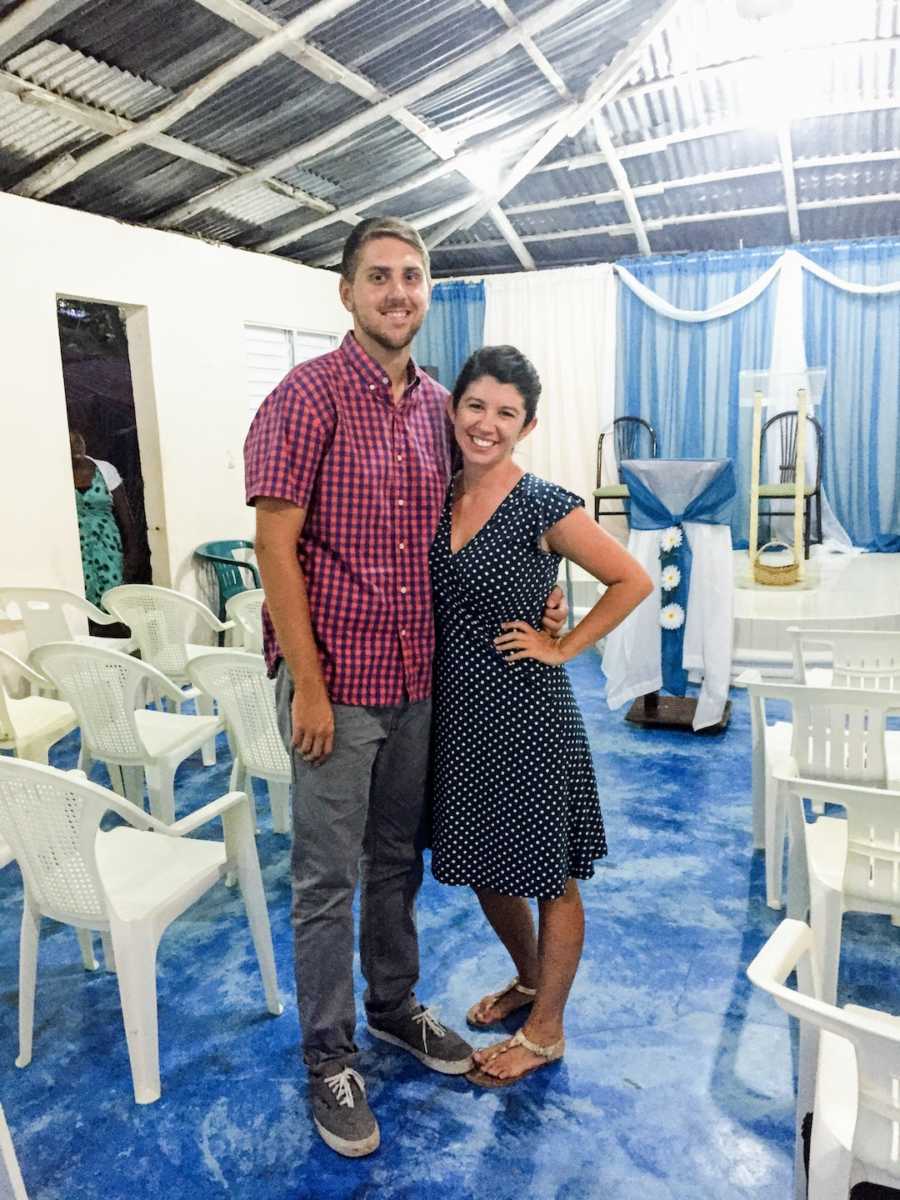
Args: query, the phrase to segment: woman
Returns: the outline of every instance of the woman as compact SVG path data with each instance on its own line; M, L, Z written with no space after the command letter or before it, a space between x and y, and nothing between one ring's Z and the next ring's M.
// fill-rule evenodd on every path
M588 517L578 496L522 471L512 459L517 444L534 428L540 381L531 363L515 348L503 346L480 349L465 363L448 406L464 465L452 482L430 553L437 628L434 728L434 815L432 871L442 883L472 885L491 925L512 957L518 975L513 983L474 1004L468 1018L475 1027L492 1026L520 1006L533 1005L517 1035L475 1053L476 1068L468 1078L484 1086L504 1086L564 1055L563 1010L581 955L584 919L577 881L593 876L593 862L606 854L606 843L586 733L563 664L614 628L652 590L649 578L636 561ZM561 555L573 560L606 585L604 596L572 631L555 641L539 629L545 599L557 576ZM527 897L538 898L539 930L536 937Z
M132 515L121 477L110 463L93 460L87 456L84 438L78 431L69 434L86 599L99 607L104 592L123 583L131 571L134 555L134 529Z

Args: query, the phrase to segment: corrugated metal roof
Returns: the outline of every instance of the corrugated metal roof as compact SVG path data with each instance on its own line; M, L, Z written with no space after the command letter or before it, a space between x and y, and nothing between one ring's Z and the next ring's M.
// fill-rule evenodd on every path
M505 29L496 14L476 0L468 0L464 3L435 4L430 0L411 0L399 5L395 0L367 0L314 32L313 39L317 45L339 61L352 66L385 91L392 92L412 85L452 61L477 49Z
M170 129L171 134L248 166L266 161L293 145L311 138L368 107L366 101L341 87L323 82L296 63L281 56L275 56L221 90Z
M108 161L90 173L54 192L52 198L54 202L92 212L137 222L154 217L171 203L186 199L218 182L222 177L208 169L147 146L143 146Z
M25 103L10 93L0 92L0 153L6 153L19 167L10 170L10 175L14 177L28 167L55 154L65 152L94 140L97 135L75 124L32 104Z
M176 91L182 90L254 43L254 39L190 0L92 0L54 28L52 36L57 41Z
M412 109L426 121L465 140L479 137L492 128L502 112L504 121L524 120L559 100L558 94L522 49L516 47L485 68L468 73L455 83L416 103Z
M322 214L256 180L244 186L231 178L336 129L333 146L278 170L278 179L336 206L407 216L425 214L473 194L473 183L457 170L424 185L420 178L454 148L480 148L479 179L491 165L503 176L559 113L565 103L526 45L512 46L479 68L471 57L508 33L499 13L482 0L360 0L310 32L306 39L363 81L327 81L280 51L237 77L164 131L156 146L138 146L57 187L46 183L48 200L136 221L164 216L193 199L190 211L173 217L175 228L244 246L293 237L275 251L301 260L321 257L339 245L349 226L339 220L304 236L301 223L321 222ZM642 47L625 85L602 115L655 251L762 245L788 240L787 201L776 124L788 116L801 237L898 234L900 177L900 0L854 0L853 5L794 0L788 15L769 22L743 22L731 0L684 0L666 26ZM119 118L138 122L184 95L184 90L258 41L196 0L89 0L73 11L70 3L37 18L32 41L18 37L0 72L0 187L10 188L66 153L77 162L85 147L103 144ZM633 231L612 237L607 229L628 226L627 211L590 119L552 147L545 160L502 198L502 205L539 267L616 258L636 248ZM663 0L586 0L535 35L535 42L576 102L592 81L658 10ZM487 215L472 228L459 227L434 253L436 272L521 269L502 233ZM348 136L341 127L368 114L370 104L429 78L454 63L458 78ZM314 7L314 0L249 0L251 8L281 24ZM517 19L545 11L550 0L506 0ZM406 191L373 204L370 197L407 183ZM354 87L379 89L370 100L357 95ZM0 18L13 5L0 0Z
M435 163L435 155L415 136L393 120L386 119L342 141L340 145L304 162L299 169L291 168L279 172L279 178L298 187L306 187L302 180L311 176L328 180L335 192L341 192L342 203L351 203L358 198L412 176ZM312 189L333 202L334 196Z
M89 104L132 120L138 120L172 100L175 96L170 90L50 40L43 40L7 61L6 69L57 94Z

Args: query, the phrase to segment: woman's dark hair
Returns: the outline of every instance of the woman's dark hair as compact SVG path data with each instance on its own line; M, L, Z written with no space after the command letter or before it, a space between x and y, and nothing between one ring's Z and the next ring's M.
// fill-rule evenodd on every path
M508 345L484 347L474 352L465 362L456 381L452 394L453 408L457 408L462 397L470 385L476 380L485 376L490 376L502 384L510 384L520 393L525 411L525 424L529 424L534 418L541 389L540 377L530 360L515 347Z

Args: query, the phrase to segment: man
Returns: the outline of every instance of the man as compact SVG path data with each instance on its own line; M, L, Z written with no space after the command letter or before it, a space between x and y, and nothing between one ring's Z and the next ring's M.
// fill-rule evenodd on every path
M339 349L295 368L264 402L252 425L245 445L247 502L257 507L256 551L266 593L265 650L270 673L275 673L279 718L294 772L293 921L298 1000L315 1126L328 1146L347 1157L372 1153L379 1144L378 1126L367 1102L364 1080L355 1069L352 902L359 870L361 878L360 945L368 1029L373 1036L405 1049L435 1071L459 1075L471 1069L471 1047L415 999L413 989L419 973L414 901L422 879L421 831L429 741L433 633L428 552L449 479L451 446L445 414L446 390L416 368L408 349L426 314L430 296L429 258L419 233L401 220L375 217L359 223L345 242L339 294L354 323Z

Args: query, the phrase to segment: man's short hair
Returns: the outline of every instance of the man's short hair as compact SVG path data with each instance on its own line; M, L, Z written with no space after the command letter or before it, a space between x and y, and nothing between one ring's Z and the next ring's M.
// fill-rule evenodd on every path
M387 216L374 216L361 221L349 234L344 244L341 265L341 273L346 282L353 282L363 246L369 241L381 237L393 237L406 243L418 252L422 258L426 274L430 278L430 258L428 250L418 230L408 223L398 218Z

